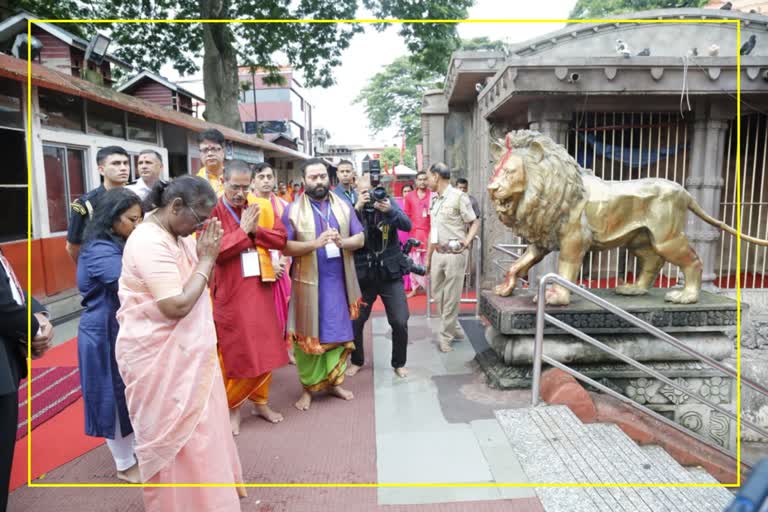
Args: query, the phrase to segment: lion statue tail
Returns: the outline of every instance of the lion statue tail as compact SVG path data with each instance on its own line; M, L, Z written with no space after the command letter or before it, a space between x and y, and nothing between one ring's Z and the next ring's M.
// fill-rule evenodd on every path
M687 208L704 221L711 225L719 228L733 235L739 236L740 233L735 229L724 222L710 216L692 199L691 200ZM760 246L764 246L768 247L768 240L759 239L747 235L741 234L741 240L749 242Z

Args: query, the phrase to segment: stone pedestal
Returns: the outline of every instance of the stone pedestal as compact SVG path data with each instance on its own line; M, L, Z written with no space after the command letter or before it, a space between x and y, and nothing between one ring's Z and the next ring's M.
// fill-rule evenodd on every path
M591 345L550 325L545 325L544 354L563 363L608 387L646 406L728 449L735 449L735 423L723 414L637 369L616 359ZM735 411L735 381L717 370L695 360L691 356L576 295L572 295L572 303L565 307L547 307L547 313L593 337L614 349L652 368L694 393L699 394L728 410ZM686 345L715 360L726 360L734 354L735 346L728 332L736 326L736 301L704 291L698 304L682 305L663 302L665 290L653 289L648 295L637 297L620 296L609 290L591 290L597 295L670 334ZM536 307L529 293L504 298L486 290L481 296L480 310L489 324L485 333L487 343L497 355L493 381L501 388L526 388L531 384L533 346L535 331Z

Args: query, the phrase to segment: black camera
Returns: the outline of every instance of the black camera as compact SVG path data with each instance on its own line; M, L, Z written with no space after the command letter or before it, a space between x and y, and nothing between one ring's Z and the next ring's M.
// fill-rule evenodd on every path
M371 188L369 192L371 198L371 202L382 201L388 198L386 189L381 184L381 165L380 160L376 159L368 161L368 171L370 176Z
M422 276L426 275L427 271L426 267L422 265L415 264L411 258L408 255L413 247L417 247L421 245L421 242L418 240L413 238L409 238L403 246L402 251L405 260L407 264L408 270L409 273L413 273L417 275Z
M365 213L371 215L375 213L374 202L386 200L388 196L386 189L381 184L381 169L380 160L374 159L364 162L367 169L363 169L369 173L371 185L372 188L369 191L369 201L365 204L364 209Z

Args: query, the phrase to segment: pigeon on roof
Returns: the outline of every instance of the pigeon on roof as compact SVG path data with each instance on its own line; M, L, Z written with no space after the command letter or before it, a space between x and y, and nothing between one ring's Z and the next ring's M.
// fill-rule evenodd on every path
M626 58L628 58L632 55L627 44L622 40L617 38L616 43L616 52Z
M645 48L636 55L638 56L650 56L651 54L650 50L649 48Z
M732 2L728 1L719 8L722 10L731 10L732 6Z
M708 55L711 56L718 56L720 48L717 44L713 44L709 47L708 51Z
M740 50L740 55L749 55L756 45L756 35L752 34L747 42L743 44Z

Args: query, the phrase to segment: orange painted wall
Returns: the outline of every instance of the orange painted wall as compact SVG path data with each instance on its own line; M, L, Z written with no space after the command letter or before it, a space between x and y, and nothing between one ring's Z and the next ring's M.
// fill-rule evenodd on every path
M31 245L32 283L32 295L39 298L54 295L76 286L75 266L65 249L65 236L32 240ZM27 242L23 241L0 244L4 254L9 260L23 287L27 288Z
M45 290L45 295L50 296L59 293L68 289L76 287L76 267L67 253L65 249L66 239L64 235L59 237L41 239L41 251L42 255L41 262L41 276L42 274ZM33 282L36 280L37 271L33 266Z
M0 244L4 255L8 260L23 288L27 287L27 240L22 240L20 241L12 242Z

